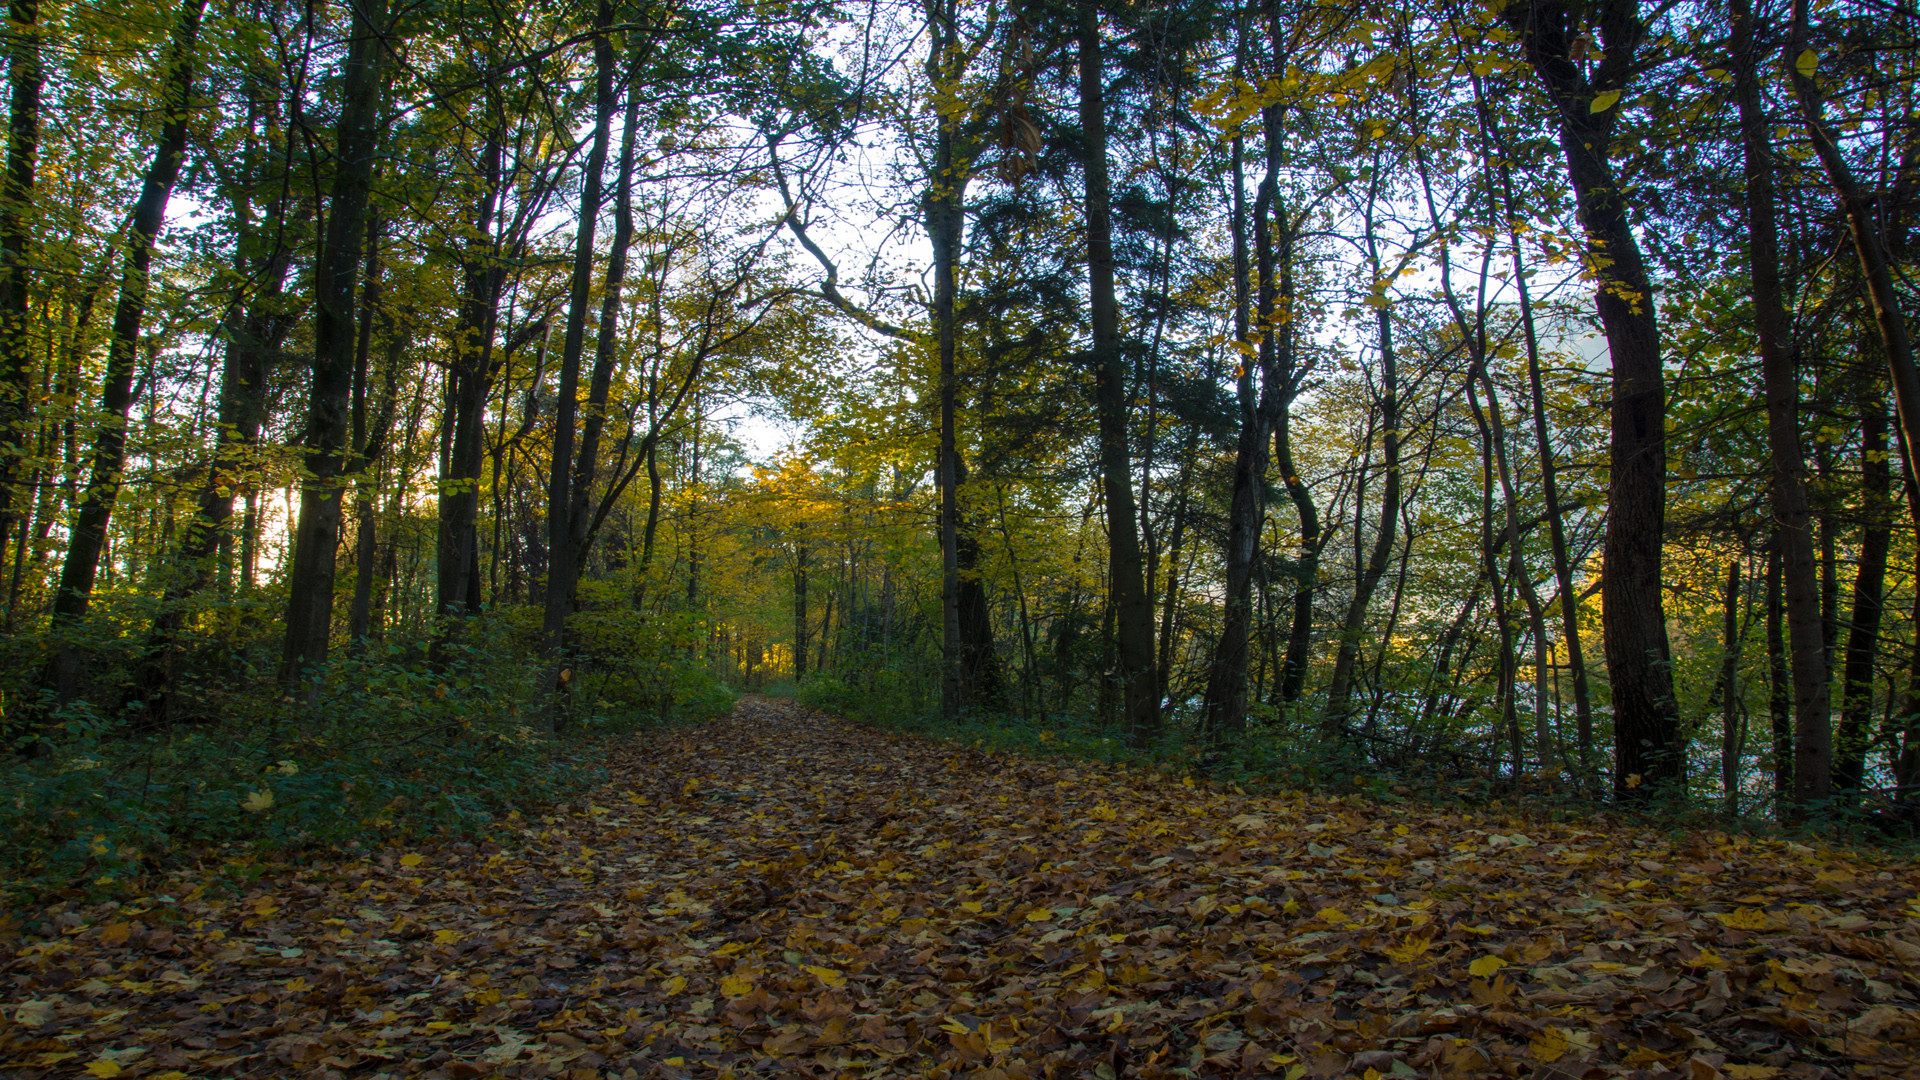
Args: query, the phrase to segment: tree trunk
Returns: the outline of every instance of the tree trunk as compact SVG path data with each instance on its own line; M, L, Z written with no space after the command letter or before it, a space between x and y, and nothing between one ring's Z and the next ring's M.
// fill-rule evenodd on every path
M794 625L793 666L794 680L797 685L804 680L809 637L808 610L808 566L810 555L809 547L804 543L797 543L794 548L793 563L793 615Z
M549 683L553 706L547 722L556 727L563 713L568 670L564 665L566 618L572 612L578 568L572 524L572 476L580 367L584 351L585 324L592 293L596 230L615 99L613 47L607 33L613 19L611 0L600 0L594 21L595 123L582 180L582 190L570 287L569 307L560 361L548 488L548 566L543 618L544 647L553 665Z
M41 99L46 76L40 59L39 0L11 0L8 14L10 105L6 170L0 181L0 552L4 552L10 529L25 535L24 518L15 508L25 493L16 491L26 453L32 407L33 352L29 316L31 254ZM16 577L26 552L23 547L15 558Z
M1534 0L1506 8L1506 18L1519 24L1529 60L1554 101L1578 215L1592 248L1588 263L1597 269L1596 304L1613 362L1607 532L1603 548L1603 627L1614 709L1616 799L1642 798L1659 788L1680 788L1688 766L1672 684L1671 660L1661 588L1666 485L1665 394L1656 306L1644 261L1608 157L1619 107L1594 108L1599 94L1625 90L1647 30L1639 20L1637 0L1603 0L1590 8L1551 0ZM1604 56L1591 82L1572 55L1586 12L1595 16Z
M932 316L938 353L940 429L936 470L939 489L939 533L942 556L941 599L942 627L941 710L949 719L969 707L964 655L957 490L960 483L957 438L957 329L956 325L957 267L964 220L963 200L968 177L958 166L959 115L942 109L935 120L935 161L924 202L925 222L933 252L934 290ZM938 0L929 5L930 44L925 73L933 87L949 87L957 32L953 4Z
M1812 76L1799 70L1799 57L1808 50L1808 8L1806 0L1792 0L1792 36L1785 55L1810 139L1842 207L1864 276L1869 301L1882 340L1902 436L1908 446L1920 448L1920 370L1916 370L1912 341L1902 313L1885 243L1876 220L1877 198L1862 191L1824 118L1824 106ZM1920 481L1914 458L1906 459L1909 477Z
M966 515L956 520L955 536L958 578L957 614L961 648L960 669L962 700L966 707L1004 713L1008 708L1004 668L995 648L988 600L981 569L983 551L979 535L981 524L974 515ZM956 486L968 482L964 462L956 452L953 457Z
M315 272L315 347L310 384L304 476L289 577L289 600L279 682L289 687L327 659L333 610L336 550L340 533L344 488L354 450L349 446L350 396L355 363L355 292L379 126L388 21L383 0L355 6L343 77L343 107L338 123L335 168L321 258Z
M1741 657L1741 638L1738 612L1741 593L1741 560L1735 559L1729 561L1723 606L1723 641L1721 670L1717 688L1723 709L1721 771L1726 813L1730 818L1739 814L1739 781L1742 752L1740 718L1742 696L1737 682Z
M1887 418L1877 394L1870 394L1863 411L1861 455L1863 522L1853 594L1853 608L1846 642L1841 719L1834 738L1833 783L1837 790L1858 791L1864 783L1866 750L1873 716L1875 668L1885 601L1884 584L1891 537L1891 500Z
M1098 5L1084 0L1078 8L1079 106L1084 145L1085 203L1092 337L1091 363L1094 369L1100 446L1099 460L1106 509L1109 555L1109 592L1114 621L1114 641L1124 698L1124 725L1133 746L1144 747L1158 739L1161 729L1160 704L1154 692L1152 604L1146 593L1130 469L1127 391L1115 289L1103 71Z
M440 477L437 508L435 613L440 622L433 647L438 654L453 636L460 619L477 613L468 606L470 568L476 553L480 476L485 454L484 414L494 368L494 341L501 281L494 219L500 194L503 148L498 131L489 131L481 155L481 190L471 224L462 276L462 293L447 367L448 407L444 422L452 429L445 473Z
M1770 732L1774 769L1775 813L1778 818L1792 798L1795 787L1793 777L1794 759L1792 712L1792 691L1787 656L1780 528L1776 525L1769 544L1766 607L1766 634L1768 647Z
M1259 281L1258 345L1251 340L1255 332L1250 316L1245 216L1241 178L1241 139L1233 144L1235 312L1238 376L1236 383L1239 429L1232 474L1226 546L1222 624L1208 672L1205 724L1209 736L1220 744L1239 738L1245 727L1247 707L1247 674L1252 623L1252 588L1265 518L1270 432L1285 396L1285 377L1279 369L1277 351L1280 320L1277 316L1272 234L1268 216L1285 213L1278 205L1278 178L1283 148L1282 105L1270 104L1262 107L1265 167L1253 210L1255 259ZM1259 374L1256 390L1255 355Z
M102 422L93 445L89 479L70 538L53 607L53 626L63 628L78 622L86 613L106 542L106 532L123 478L127 420L132 398L135 363L148 292L151 255L185 157L194 73L194 49L206 0L190 0L183 9L166 60L168 71L162 88L162 128L154 157L144 175L127 233L126 262L113 321L102 388ZM76 688L79 655L71 645L62 645L54 658L48 680L61 701L71 698Z
M1812 537L1797 409L1799 386L1779 276L1772 151L1757 73L1751 0L1731 0L1735 72L1742 139L1754 324L1761 356L1767 408L1773 518L1782 545L1782 572L1794 697L1795 729L1794 799L1801 804L1828 797L1831 762L1828 650Z
M605 430L613 377L618 361L619 316L634 227L631 205L638 119L638 95L623 87L629 96L622 120L622 140L617 166L614 200L614 228L595 339L595 352L579 446L571 487L571 523L569 531L574 550L570 560L576 576L587 560L595 534L618 492L609 491L595 514L594 490L602 437ZM652 462L660 426L657 420L651 425L640 455L645 461ZM643 557L651 559L650 543Z
M1350 710L1350 697L1365 628L1365 616L1371 597L1391 563L1400 511L1401 482L1400 467L1400 417L1398 401L1397 364L1388 309L1383 297L1376 316L1382 380L1379 402L1382 434L1384 476L1377 532L1364 565L1357 568L1355 590L1343 620L1328 697L1327 718L1336 728L1343 729ZM1373 260L1377 281L1381 270L1377 258Z

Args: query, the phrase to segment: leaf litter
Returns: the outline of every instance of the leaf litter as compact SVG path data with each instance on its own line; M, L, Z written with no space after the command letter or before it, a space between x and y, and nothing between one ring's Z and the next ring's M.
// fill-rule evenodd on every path
M60 912L55 930L0 941L0 1063L20 1077L366 1076L519 1077L1253 1077L1723 1077L1914 1076L1920 1055L1920 886L1913 865L1851 852L1707 833L1678 836L1314 796L1255 797L1108 767L1001 756L834 720L779 701L748 699L725 721L632 744L609 762L614 780L580 804L510 823L516 835L300 868L224 893L182 875L139 902Z

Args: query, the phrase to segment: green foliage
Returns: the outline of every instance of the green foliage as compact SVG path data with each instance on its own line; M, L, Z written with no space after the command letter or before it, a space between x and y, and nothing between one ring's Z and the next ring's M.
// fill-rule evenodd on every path
M193 859L358 850L420 836L477 834L513 811L548 803L601 778L595 739L658 719L703 720L729 711L735 695L699 667L644 648L582 664L580 682L595 704L572 736L557 740L542 733L542 661L521 646L514 619L471 622L437 663L429 663L422 642L396 643L334 658L306 701L279 697L267 684L251 685L220 698L218 719L146 734L83 700L59 710L26 752L0 758L0 908L52 898L111 895L148 870ZM645 621L604 612L601 621L625 626L646 644Z

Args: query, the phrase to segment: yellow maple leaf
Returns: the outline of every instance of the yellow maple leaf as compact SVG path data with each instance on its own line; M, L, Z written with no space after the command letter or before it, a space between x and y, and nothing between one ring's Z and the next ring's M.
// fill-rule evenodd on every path
M1565 1034L1558 1028L1547 1028L1532 1039L1529 1044L1529 1053L1537 1060L1544 1063L1556 1062L1568 1052L1569 1044Z
M1429 951L1434 940L1430 937L1416 937L1409 935L1405 941L1398 945L1386 947L1385 951L1389 957L1397 963L1410 964Z
M100 939L102 943L111 946L117 946L123 944L128 940L131 930L130 924L126 922L113 922L103 926L100 931Z
M1742 907L1731 913L1717 913L1713 916L1725 926L1731 929L1747 931L1757 931L1769 929L1773 924L1772 918L1765 912L1759 909Z
M720 982L720 991L722 995L730 999L743 997L751 993L755 987L753 981L741 974L736 973L724 976Z
M251 813L262 813L272 808L274 804L274 797L271 790L251 791L240 804L243 809Z
M1351 921L1350 917L1338 908L1328 907L1319 910L1316 914L1316 918L1331 924L1338 924Z
M1026 921L1034 923L1052 921L1055 913L1050 909L1042 907L1031 909L1025 916Z
M687 986L687 981L685 977L676 975L666 981L661 988L663 994L670 997L683 992Z
M434 944L441 945L451 945L460 941L466 936L464 932L456 929L442 929L434 931Z
M1478 978L1487 978L1494 975L1507 966L1507 961L1497 956L1487 955L1474 960L1469 966L1468 970L1471 975Z
M815 965L806 965L804 969L816 976L824 987L831 989L842 987L846 984L846 978L844 974L834 969Z
M402 866L410 869L418 866L425 861L423 856L417 853L409 853L401 858L399 861Z
M1117 820L1118 814L1110 805L1103 801L1092 810L1090 816L1096 820L1105 821Z

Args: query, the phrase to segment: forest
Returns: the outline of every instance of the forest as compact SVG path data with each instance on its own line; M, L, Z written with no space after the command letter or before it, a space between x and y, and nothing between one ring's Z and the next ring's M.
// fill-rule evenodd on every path
M767 691L866 722L927 724L1249 783L1407 795L1419 787L1657 807L1756 824L1851 821L1906 836L1920 801L1920 381L1909 324L1920 199L1920 12L1899 0L1168 0L351 0L9 0L5 170L0 182L0 574L8 657L0 668L7 865L25 881L111 880L191 843L351 844L368 829L457 826L498 815L597 767L567 736L726 714L740 691Z

